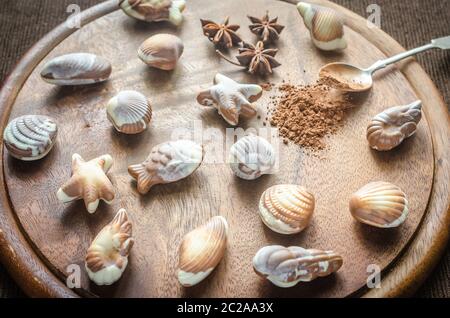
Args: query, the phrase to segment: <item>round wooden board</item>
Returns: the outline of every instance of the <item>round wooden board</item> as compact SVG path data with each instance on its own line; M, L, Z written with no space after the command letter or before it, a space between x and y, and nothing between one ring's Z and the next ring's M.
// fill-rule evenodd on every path
M196 105L195 96L199 91L211 85L215 73L220 72L238 81L251 83L268 81L250 76L217 58L212 45L202 35L199 18L218 20L229 14L233 23L240 24L242 38L255 40L247 28L246 14L262 15L267 9L286 26L279 43L278 59L283 64L268 80L277 84L284 80L300 84L315 82L319 67L330 61L350 61L363 66L401 50L398 44L378 29L369 29L363 19L340 7L324 1L316 1L336 8L346 14L349 48L342 54L323 54L311 46L308 33L293 4L272 0L259 0L216 2L213 7L205 0L188 3L183 26L178 30L164 23L146 24L130 19L117 9L117 1L108 1L82 13L83 28L75 32L62 25L41 41L26 55L6 83L0 95L3 130L10 118L29 113L46 114L56 118L60 128L57 145L45 159L29 163L12 160L5 150L2 156L2 213L0 217L0 256L21 285L31 296L39 296L194 297L318 297L360 295L366 293L367 266L374 263L383 269L382 288L367 293L373 296L399 295L414 289L415 283L423 279L438 257L448 237L448 174L449 124L445 106L428 77L416 62L400 64L401 70L391 67L377 74L374 90L359 97L360 105L347 112L342 129L327 140L328 149L313 157L297 146L276 143L279 153L278 172L250 182L237 179L225 163L205 163L193 176L174 184L158 186L145 196L139 195L126 171L127 165L144 160L152 146L171 138L174 128L185 128L189 131L202 124L205 134L215 129L223 133L228 127L215 111ZM82 266L86 250L95 235L122 206L128 210L134 225L135 245L124 277L112 287L95 287L82 270L82 289L73 291L65 287L66 268L72 263ZM337 274L289 289L277 288L253 274L251 260L257 249L268 244L298 245L310 248L334 249L344 257L344 266ZM198 286L188 289L181 288L176 279L177 249L184 234L217 214L225 216L230 226L228 250L225 258L211 276ZM299 235L288 237L275 234L263 226L257 213L258 196L268 187L280 183L300 183L316 195L317 205L312 225ZM102 203L94 216L87 213L82 202L64 205L56 201L56 190L70 175L70 158L74 151L89 159L108 152L114 157L114 165L109 175L116 188L116 200L110 207ZM408 195L411 212L406 222L397 230L377 230L357 223L350 216L347 205L350 194L371 180L387 180L399 185ZM364 137L368 119L387 107L410 102L418 98L423 99L425 115L415 135L393 152L377 153L370 150ZM45 84L38 75L43 63L56 56L75 51L86 51L104 56L113 63L113 75L107 83L93 86L60 88ZM148 95L153 105L154 116L150 129L136 137L117 134L106 118L104 107L109 98L122 89L135 89ZM136 56L136 49L143 40L158 32L175 33L185 42L185 52L176 71L168 73L147 68ZM221 140L202 137L208 156L218 156L216 149L225 149ZM269 91L256 104L263 119L269 99L277 91ZM242 128L263 128L262 121L255 119L241 123Z

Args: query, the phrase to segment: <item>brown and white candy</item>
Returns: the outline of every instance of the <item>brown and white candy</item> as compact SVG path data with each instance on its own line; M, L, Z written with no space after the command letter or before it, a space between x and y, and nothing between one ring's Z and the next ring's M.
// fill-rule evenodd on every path
M112 221L102 229L93 241L87 252L85 263L85 267L89 277L96 285L111 285L120 279L128 263L128 256L134 243L132 235L132 224L125 209L120 209Z
M261 248L256 254L253 259L253 267L255 272L268 280L278 287L286 288L295 286L298 282L309 282L319 277L325 277L339 270L343 263L342 257L332 251L325 251L314 249L306 249L295 246L287 247L276 245L272 245Z
M168 34L156 34L142 43L138 50L138 56L148 66L164 70L173 70L176 66L178 61L184 50L184 45L180 38L174 35Z
M62 86L71 85L82 85L98 83L105 81L110 77L112 70L111 64L105 59L94 54L86 53L73 53L57 57L47 62L41 72L42 79L49 83Z
M205 279L214 269L219 263L226 252L228 224L224 217L220 216L215 216L205 224L186 234L181 244L179 252L179 262L178 279L181 285L187 287L195 285Z
M164 21L168 21L177 26L181 24L183 20L182 12L184 11L186 3L185 0L120 0L119 4L122 10L129 16L142 21L153 22Z
M8 124L3 133L3 139L5 146L8 150L10 155L20 160L27 161L39 160L48 154L54 145L56 140L57 132L58 131L56 122L51 117L40 115L26 115L14 119Z
M136 134L145 130L150 122L152 117L152 109L149 101L144 95L138 92L127 90L128 91L123 91L118 94L109 101L106 108L107 117L116 129L118 131L127 134Z

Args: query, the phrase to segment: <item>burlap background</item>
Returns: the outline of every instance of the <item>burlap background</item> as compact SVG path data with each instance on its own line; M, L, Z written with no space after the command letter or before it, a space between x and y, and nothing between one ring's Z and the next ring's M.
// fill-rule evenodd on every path
M3 81L7 75L29 47L54 27L66 19L68 15L66 11L67 6L72 3L79 4L83 10L103 0L2 0L0 7L0 77ZM369 4L375 3L381 6L382 12L382 29L399 41L404 47L411 48L418 46L437 36L450 35L450 0L334 0L338 3L363 16L367 16L366 9ZM441 91L447 104L450 105L450 52L436 51L421 54L418 59ZM428 280L417 293L417 297L450 297L450 249L448 249L443 258ZM25 296L0 264L0 297L18 297Z

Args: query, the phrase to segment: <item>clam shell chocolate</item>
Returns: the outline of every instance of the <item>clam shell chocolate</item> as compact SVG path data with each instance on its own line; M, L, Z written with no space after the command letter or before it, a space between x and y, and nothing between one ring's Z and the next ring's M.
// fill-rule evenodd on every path
M26 115L14 119L8 124L3 133L3 138L5 146L8 150L10 155L18 159L25 161L31 161L40 159L47 155L55 144L58 129L55 121L51 117L40 115Z
M105 59L94 54L86 53L73 53L54 58L45 64L45 65L41 72L42 79L49 83L62 86L71 85L82 85L98 83L105 81L110 77L112 70L111 64Z
M303 19L306 27L309 29L313 44L319 49L328 51L345 49L347 47L347 43L344 37L344 21L342 16L336 11L330 8L325 7L318 5L302 2L298 2L297 8Z
M145 130L150 122L152 117L152 108L147 98L141 93L134 91L122 91L110 100L106 106L107 117L116 129L118 131L127 134L136 134Z
M288 184L282 184L273 186L267 189L260 198L259 207L260 216L265 225L274 231L281 234L293 234L298 233L308 226L312 217L315 205L315 200L313 194L303 187L298 185Z
M416 132L417 126L421 118L421 108L422 102L419 100L408 105L391 107L377 115L373 118L368 126L366 136L370 146L372 148L379 151L388 151L398 146L407 138L411 136Z
M184 237L179 250L179 262L178 279L181 285L187 287L195 285L205 279L214 269L219 263L223 257L226 250L228 225L226 219L221 216L215 216L205 224L190 232Z
M128 256L134 243L132 235L132 224L125 209L120 209L112 221L102 229L93 241L87 252L85 260L85 267L89 277L96 285L111 285L120 279L128 263Z
M203 146L196 143L190 140L177 140L163 143L153 147L147 159L142 163L129 166L128 169L129 174L137 181L137 189L140 194L146 194L155 184L165 184L175 182L187 177L193 173L199 167L203 160L204 153Z
M265 139L259 136L253 135L249 135L238 140L230 149L229 163L234 174L240 178L247 180L253 180L258 178L264 174L270 173L275 164L275 151L271 144Z
M184 11L186 3L185 0L120 0L119 4L121 9L129 16L142 21L153 22L164 21L168 21L177 26L181 24L183 20L182 12Z
M164 70L173 70L175 67L184 50L184 45L180 38L174 35L168 34L157 34L144 41L138 50L138 56L148 66Z
M408 202L405 193L397 186L388 182L383 182L372 182L366 185L353 194L350 200L349 207L351 213L354 218L361 222L375 227L384 228L392 228L401 225L406 219L409 211L408 206Z
M325 277L339 270L343 263L342 257L332 251L324 251L316 249L306 249L295 246L287 247L276 245L272 245L261 248L256 254L253 259L253 267L255 272L268 280L278 287L287 288L295 286L298 282L309 282L319 277Z

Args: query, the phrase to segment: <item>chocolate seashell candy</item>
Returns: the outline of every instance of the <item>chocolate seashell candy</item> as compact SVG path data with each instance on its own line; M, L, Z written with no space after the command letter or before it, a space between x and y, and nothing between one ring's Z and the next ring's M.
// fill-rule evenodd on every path
M25 161L29 161L38 160L47 155L54 145L57 134L57 124L51 117L40 115L26 115L14 119L8 124L3 133L3 138L5 146L8 150L10 155L18 159Z
M118 131L127 134L136 134L145 130L150 122L152 117L152 108L147 98L141 93L134 91L122 91L110 100L106 107L107 117L116 129Z
M94 54L86 53L73 53L57 57L47 62L41 72L41 76L43 80L51 84L63 86L74 85L82 85L98 83L105 81L110 77L112 70L111 64L105 59Z

